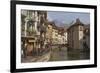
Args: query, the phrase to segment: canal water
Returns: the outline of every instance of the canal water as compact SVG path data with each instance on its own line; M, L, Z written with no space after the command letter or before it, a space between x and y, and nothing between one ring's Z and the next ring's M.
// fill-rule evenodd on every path
M74 60L85 60L90 59L90 52L88 51L82 51L78 50L70 51L66 50L69 49L67 47L63 47L59 48L58 46L52 46L51 52L51 56L49 61L61 61Z

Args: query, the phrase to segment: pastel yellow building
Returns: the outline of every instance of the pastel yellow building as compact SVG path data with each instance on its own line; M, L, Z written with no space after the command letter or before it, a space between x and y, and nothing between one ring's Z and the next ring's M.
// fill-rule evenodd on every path
M54 22L49 22L47 23L46 34L46 41L47 43L56 44L58 43L58 31L57 27Z
M46 35L46 42L48 43L52 43L52 38L53 30L53 26L52 22L47 22Z
M64 27L60 27L56 26L57 25L53 22L48 22L48 25L46 29L47 29L46 33L46 37L47 43L52 43L53 45L62 44L66 44L67 42L67 30L64 30Z
M53 44L58 44L59 43L58 34L59 31L57 26L54 24L53 25L53 29L52 34Z

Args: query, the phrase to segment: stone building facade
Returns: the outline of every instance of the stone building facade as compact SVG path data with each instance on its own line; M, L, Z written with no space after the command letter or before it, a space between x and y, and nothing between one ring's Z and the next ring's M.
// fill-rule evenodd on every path
M46 26L47 16L47 12L46 11L42 11L30 10L21 10L21 40L23 53L25 53L27 55L32 55L33 53L32 52L38 53L37 50L38 52L40 48L41 49L45 47L45 40Z
M83 44L84 30L84 24L78 19L76 19L76 21L73 25L68 28L68 39L67 37L68 41L68 47L71 49L83 49Z

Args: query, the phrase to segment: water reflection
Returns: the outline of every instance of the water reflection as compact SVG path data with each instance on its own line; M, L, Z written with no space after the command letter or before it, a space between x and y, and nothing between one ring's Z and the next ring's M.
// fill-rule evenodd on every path
M73 60L85 60L90 58L90 52L89 51L85 51L81 50L83 51L79 50L74 50L68 51L68 48L66 47L62 47L60 48L56 46L52 46L51 55L50 61L60 61Z

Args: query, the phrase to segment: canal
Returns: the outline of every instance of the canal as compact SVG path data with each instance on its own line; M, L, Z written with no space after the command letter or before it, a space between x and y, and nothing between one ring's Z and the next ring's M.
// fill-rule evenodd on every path
M88 51L84 51L76 50L68 51L68 48L66 47L60 47L60 48L57 46L52 46L51 52L51 56L49 61L61 61L74 60L85 60L90 59L90 52Z

